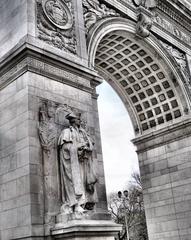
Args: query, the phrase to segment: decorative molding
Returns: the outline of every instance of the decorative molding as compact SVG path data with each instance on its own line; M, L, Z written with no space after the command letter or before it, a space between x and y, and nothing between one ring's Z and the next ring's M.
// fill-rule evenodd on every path
M175 36L176 37L180 39L182 41L189 45L191 44L191 37L184 32L180 30L180 28L163 17L158 14L157 14L155 18L154 19L154 20L159 26Z
M74 11L71 0L37 0L37 21L38 37L42 40L53 46L70 53L76 54L76 38L74 26Z
M179 7L179 3L172 0L168 1L160 0L158 0L157 8L162 12L168 16L171 20L171 21L174 20L177 24L178 25L182 26L185 29L190 32L191 17L187 14L186 16L186 12L184 16L182 13L182 9L184 11L180 5ZM172 5L176 4L176 8ZM176 9L179 8L179 10Z
M37 59L32 56L26 56L25 58L19 61L14 66L14 67L6 69L6 72L0 72L0 88L3 88L14 80L23 73L28 71L37 73L49 78L53 79L56 81L68 84L69 85L83 90L88 92L93 93L92 86L91 88L90 83L84 76L84 78L76 74L76 75L68 71L64 70L64 68L56 66L47 62L40 60Z
M145 152L148 150L153 149L157 147L162 146L166 144L171 143L184 138L191 135L191 121L189 116L188 118L180 122L178 122L164 128L148 134L146 134L143 136L137 137L132 140L133 144L137 147L137 153Z
M86 31L88 32L91 26L96 23L99 19L115 16L120 16L116 11L112 9L107 7L105 4L101 4L98 0L83 0L83 4L84 14L85 23Z

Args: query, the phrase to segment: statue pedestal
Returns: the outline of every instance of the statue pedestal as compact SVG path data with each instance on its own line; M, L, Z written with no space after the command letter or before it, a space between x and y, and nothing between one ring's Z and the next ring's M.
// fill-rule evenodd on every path
M99 221L95 220L72 220L65 224L62 223L56 224L55 228L51 230L51 235L55 238L53 239L58 239L83 240L114 240L115 237L121 229L121 225L116 224L110 221L106 221L102 220Z

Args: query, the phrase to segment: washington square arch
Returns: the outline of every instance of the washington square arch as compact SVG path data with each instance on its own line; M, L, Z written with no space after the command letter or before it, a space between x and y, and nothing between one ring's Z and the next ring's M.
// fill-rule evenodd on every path
M111 85L123 102L132 121L135 137L132 141L136 146L142 182L149 240L191 240L191 60L191 5L188 0L41 0L0 0L0 163L0 240L45 240L61 239L84 240L114 240L122 226L113 223L107 209L107 205L97 105L96 87L104 80Z

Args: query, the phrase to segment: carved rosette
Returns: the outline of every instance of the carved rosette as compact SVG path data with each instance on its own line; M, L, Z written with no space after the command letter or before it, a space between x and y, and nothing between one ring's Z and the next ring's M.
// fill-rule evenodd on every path
M72 0L37 0L37 21L38 37L42 40L53 46L70 53L76 54L76 39L74 25L74 12L72 4Z
M115 16L120 16L116 11L112 9L107 7L105 4L101 4L98 0L83 0L83 7L85 23L86 31L88 32L91 27L99 20L105 18Z

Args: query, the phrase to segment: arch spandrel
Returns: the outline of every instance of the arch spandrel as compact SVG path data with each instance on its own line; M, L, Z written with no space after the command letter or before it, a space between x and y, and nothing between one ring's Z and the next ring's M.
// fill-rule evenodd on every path
M182 121L182 119L188 117L190 106L189 99L184 84L184 79L178 68L169 55L154 36L150 35L147 39L142 39L136 36L135 31L135 24L131 21L119 18L110 18L112 19L103 20L92 29L90 35L92 36L88 39L89 47L88 51L90 66L96 68L101 76L112 85L124 103L128 111L132 121L136 135L141 135L171 125L176 122Z

